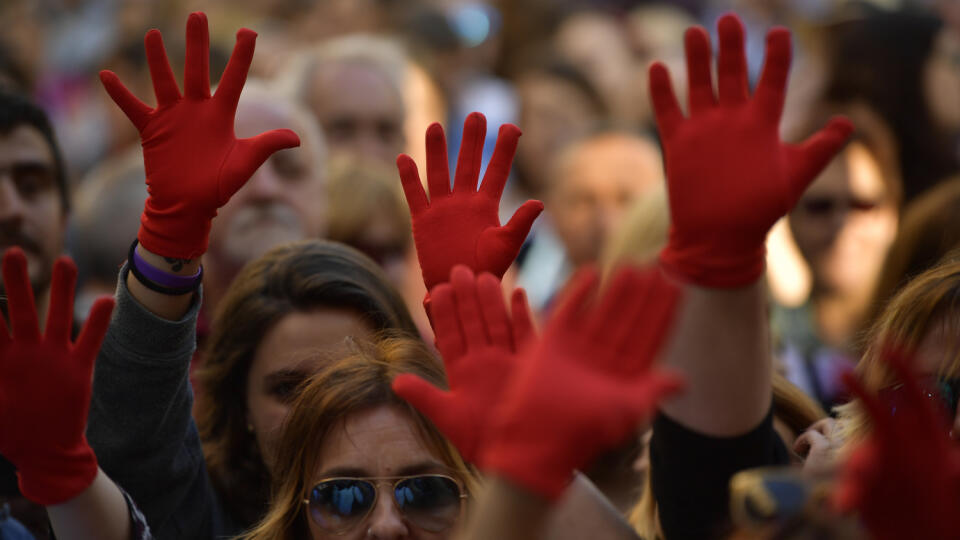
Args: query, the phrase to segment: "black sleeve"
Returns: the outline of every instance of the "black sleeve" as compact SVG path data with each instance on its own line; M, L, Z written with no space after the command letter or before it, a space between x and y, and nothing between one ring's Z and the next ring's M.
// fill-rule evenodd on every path
M783 442L773 428L772 409L758 426L746 434L730 438L712 437L695 432L661 413L655 418L650 446L651 479L654 496L657 502L662 531L667 540L701 540L725 537L729 530L729 480L736 472L751 468L789 464L789 455Z

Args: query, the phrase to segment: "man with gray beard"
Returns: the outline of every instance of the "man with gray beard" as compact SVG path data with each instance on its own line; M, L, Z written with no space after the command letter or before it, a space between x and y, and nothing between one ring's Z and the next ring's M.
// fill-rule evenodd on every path
M274 153L253 175L250 179L219 211L217 218L213 220L209 241L209 248L203 259L204 272L203 283L204 297L203 312L211 316L239 270L248 262L257 258L275 246L304 239L322 237L326 230L327 205L326 182L326 148L323 136L313 116L261 82L251 80L246 83L238 106L235 128L237 137L253 136L271 127L286 127L300 134L301 146ZM205 334L204 317L201 317L199 337Z

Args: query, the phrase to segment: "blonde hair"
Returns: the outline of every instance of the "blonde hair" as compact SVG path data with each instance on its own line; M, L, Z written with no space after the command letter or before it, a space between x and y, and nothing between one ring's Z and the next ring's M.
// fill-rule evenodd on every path
M868 391L876 391L896 383L892 373L887 367L883 358L885 347L894 345L907 352L915 352L922 341L933 332L941 332L947 336L960 336L960 252L951 252L941 263L911 280L889 301L867 333L865 351L855 370ZM851 446L863 440L869 432L870 425L869 418L856 399L855 400L834 409L838 415L838 423L834 432L838 438L837 444L842 454ZM952 350L947 351L949 361L939 369L938 375L956 377L960 372L960 340L952 339Z
M601 257L603 269L611 269L620 263L646 264L654 261L666 243L670 222L669 209L665 185L660 184L634 202L624 219L621 226L610 239Z
M783 422L794 432L799 433L807 429L810 425L827 416L825 411L810 397L780 374L774 371L772 379L773 403L774 416ZM650 475L648 473L640 500L628 513L628 521L641 538L645 540L663 540L663 535L660 525L657 505L652 490Z
M277 451L277 464L273 477L270 509L262 521L242 538L246 540L291 540L309 537L308 516L303 501L309 487L307 483L320 465L318 451L327 435L353 414L382 406L396 407L410 417L426 447L435 454L466 487L468 493L477 492L477 478L453 446L428 419L394 393L391 388L392 379L402 373L413 373L439 387L446 387L444 372L439 362L426 348L420 340L403 337L391 337L387 334L372 342L354 342L350 353L331 364L313 376L299 394L283 427Z

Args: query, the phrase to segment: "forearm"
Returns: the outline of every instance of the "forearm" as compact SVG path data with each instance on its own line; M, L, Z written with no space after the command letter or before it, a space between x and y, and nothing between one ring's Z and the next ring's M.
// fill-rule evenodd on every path
M663 360L665 367L678 370L687 378L686 391L663 403L660 410L677 422L702 434L719 437L740 435L756 427L769 411L771 396L771 359L763 279L745 287L733 289L711 289L688 285L672 339Z
M101 469L93 483L85 491L63 504L47 506L47 512L56 537L60 540L129 540L131 535L130 510L121 491Z
M175 321L183 317L189 311L195 292L181 295L168 295L152 290L143 284L133 273L129 272L126 279L126 285L131 295L146 309L155 315L164 319ZM181 276L190 276L195 274L200 267L200 258L190 259L173 259L164 257L151 252L141 245L137 245L136 249L138 253L148 264L165 272Z
M551 506L547 500L529 492L504 479L494 477L481 493L466 529L460 536L461 540L527 540L540 537L544 529Z

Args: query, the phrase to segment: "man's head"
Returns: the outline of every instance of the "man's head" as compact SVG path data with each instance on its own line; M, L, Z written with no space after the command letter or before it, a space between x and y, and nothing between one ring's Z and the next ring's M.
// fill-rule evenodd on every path
M69 199L64 164L49 121L44 111L24 97L0 90L0 252L11 246L20 246L26 253L30 278L36 295L45 292L49 285L53 264L63 248L66 220L69 208Z
M293 62L283 78L293 96L313 113L323 129L332 152L339 153L344 152L393 164L398 154L404 151L405 139L404 134L405 108L403 87L408 61L400 48L391 41L364 35L355 35L328 41L316 48L305 51Z
M212 225L208 257L217 258L218 268L234 271L280 244L321 236L325 232L327 213L326 177L326 149L323 137L312 116L264 85L248 80L238 106L235 129L237 137L249 137L274 128L291 128L300 136L302 146L273 154L219 212Z
M645 137L628 133L608 132L588 137L568 147L560 153L553 166L553 182L547 194L547 207L552 221L572 263L576 266L597 261L600 253L610 236L620 225L627 210L635 200L662 184L664 178L659 150L651 140Z

